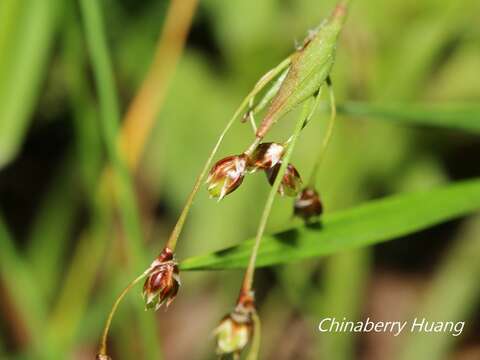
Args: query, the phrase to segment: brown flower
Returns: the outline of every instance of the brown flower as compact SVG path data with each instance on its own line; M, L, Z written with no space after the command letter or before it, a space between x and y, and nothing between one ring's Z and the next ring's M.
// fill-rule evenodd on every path
M282 196L296 196L300 190L302 183L301 177L296 169L292 164L288 164L278 190L278 193ZM280 160L275 166L271 168L266 170L267 177L270 184L273 185L280 169L282 163Z
M165 248L162 252L152 263L148 271L148 276L144 283L143 294L147 310L153 308L157 311L165 302L167 307L168 307L175 298L181 284L180 282L178 266L174 259L174 255L171 249Z
M252 316L255 310L253 295L250 293L241 295L234 311L229 314L222 319L219 325L214 332L216 336L217 350L217 354L222 355L232 354L239 356L242 350L246 347L253 335L253 321Z
M307 221L313 217L321 215L323 211L323 207L318 193L315 189L310 187L305 187L298 195L295 201L294 206L294 214L302 218Z
M243 181L246 172L248 156L242 153L241 155L229 156L218 161L212 168L207 179L208 190L211 197L217 198L220 200L240 186Z
M274 166L281 161L281 159L284 153L285 147L278 143L269 142L271 143L263 143L259 144L253 153L249 162L249 166L254 171L258 169L268 169Z

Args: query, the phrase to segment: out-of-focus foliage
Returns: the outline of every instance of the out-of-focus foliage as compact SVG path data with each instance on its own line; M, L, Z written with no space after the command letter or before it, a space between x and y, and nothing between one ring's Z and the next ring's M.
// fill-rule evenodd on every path
M0 358L93 358L105 318L116 295L130 278L131 254L107 198L97 195L102 169L108 161L100 136L101 116L84 29L77 1L35 0L26 1L4 0L0 2L0 313ZM464 129L478 132L480 91L477 62L480 57L479 2L474 0L410 1L354 1L338 47L332 78L341 112L317 184L328 214L381 196L430 188L456 180L479 176L480 139ZM448 308L451 318L466 319L470 325L461 339L443 338L422 342L422 353L445 359L470 348L478 352L478 324L474 320L480 297L479 270L469 252L478 254L478 245L464 245L479 236L477 216L374 247L259 271L256 284L262 328L261 359L355 359L361 341L363 358L406 356L420 344L414 339L354 339L352 334L319 334L316 330L320 316L384 316L374 305L385 300L376 290L389 273L389 289L394 295L418 286L413 299L398 295L392 308L405 310L399 317L427 308L435 316ZM231 114L259 77L293 51L295 44L328 15L335 1L301 0L202 0L199 5L189 39L136 176L136 187L145 240L143 252L156 256L173 225L213 143ZM220 317L233 306L242 274L238 271L222 272L183 272L180 295L167 313L143 313L140 290L132 293L114 321L111 343L114 359L152 359L152 340L141 336L150 330L148 321L158 320L159 335L151 335L167 359L214 359L213 342L208 335ZM122 115L133 97L150 64L169 1L101 0L108 44ZM269 186L261 174L252 177L220 204L209 199L205 190L199 194L176 252L180 260L238 244L254 235ZM329 115L320 111L305 130L292 158L303 177L307 179ZM221 147L219 157L242 152L252 139L251 128L238 122ZM291 219L291 200L277 198L268 232L300 224ZM280 142L289 137L294 121L295 113L279 122L267 138ZM426 127L436 115L426 111L449 106L448 117L441 111L443 128ZM446 301L454 284L463 284L453 305ZM407 122L377 120L378 116L411 120ZM459 104L472 111L455 112ZM414 112L401 104L417 104ZM365 107L351 108L354 100ZM433 278L431 287L421 285Z

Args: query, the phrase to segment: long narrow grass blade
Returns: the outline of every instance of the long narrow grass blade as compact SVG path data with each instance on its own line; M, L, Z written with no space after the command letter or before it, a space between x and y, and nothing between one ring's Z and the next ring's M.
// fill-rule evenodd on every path
M413 104L409 103L389 104L378 104L363 102L346 102L338 107L338 113L345 115L359 117L371 117L393 122L435 127L455 129L476 133L480 133L480 105L476 104Z
M303 226L289 229L279 233L265 237L258 255L257 266L264 266L292 262L307 258L323 256L337 253L349 249L372 245L381 242L393 239L427 228L431 226L472 212L480 209L480 180L474 180L458 182L447 186L416 193L393 196L369 202L349 210L342 211L325 216L321 225L307 227ZM180 264L183 270L242 268L246 266L253 242L249 240L241 244L209 254L186 259Z

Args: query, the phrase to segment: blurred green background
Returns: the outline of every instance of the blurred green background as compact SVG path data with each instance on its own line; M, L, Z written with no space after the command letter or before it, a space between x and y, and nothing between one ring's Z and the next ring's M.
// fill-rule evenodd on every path
M102 116L81 8L76 1L46 0L0 0L0 359L93 359L107 313L116 296L136 271L148 265L162 247L219 132L258 78L292 52L296 44L328 15L336 2L312 0L200 0L184 48L134 177L143 237L134 240L123 231L121 217L98 187L103 169L110 161L101 130ZM261 359L480 359L480 266L480 215L473 215L373 247L324 258L258 270L256 284L258 306L263 325ZM378 1L354 1L339 44L332 78L338 103L360 101L378 104L427 103L478 103L480 99L480 2L472 0ZM392 194L429 188L452 181L479 176L480 138L462 131L411 126L364 117L340 115L317 183L327 212L348 208L362 202ZM182 291L168 312L145 313L138 289L129 294L114 321L109 345L114 359L215 359L212 329L233 306L242 275L242 271L182 272ZM99 0L111 59L120 112L123 116L149 69L170 1L163 0ZM209 199L205 190L199 194L176 252L180 260L238 243L254 235L269 187L261 175L249 177L242 187L220 203ZM459 339L443 334L393 337L383 334L320 334L316 329L322 315L353 319L402 320L414 315L466 320L466 329ZM294 164L307 179L329 115L321 110L303 134L294 154ZM253 137L248 125L237 122L216 158L242 152ZM291 223L291 199L277 199L268 229L270 233ZM288 116L274 128L268 138L276 141L287 139L294 121Z

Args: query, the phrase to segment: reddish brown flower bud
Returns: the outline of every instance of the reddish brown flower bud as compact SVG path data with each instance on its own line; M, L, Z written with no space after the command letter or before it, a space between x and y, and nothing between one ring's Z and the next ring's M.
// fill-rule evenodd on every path
M294 214L302 218L307 221L311 218L322 214L323 208L318 192L314 189L310 187L307 187L300 192L297 197L294 204Z
M253 296L252 294L245 294L239 298L239 300L234 311L223 318L215 331L217 346L217 354L222 355L232 354L236 356L239 356L242 350L246 347L253 335L253 321L252 316L255 311Z
M241 155L229 156L218 161L211 169L207 180L208 190L211 197L222 199L225 196L233 191L240 186L243 181L246 172L248 156L242 153Z
M259 144L253 153L249 162L249 166L254 171L258 169L268 169L274 166L279 163L284 153L285 148L282 144L276 143L270 142L272 143L263 143Z
M278 193L282 196L296 196L300 190L302 185L302 181L300 176L297 170L292 164L288 164L284 175L278 190ZM282 161L281 161L273 167L267 170L266 171L267 177L270 184L273 185L280 169Z
M143 294L147 310L153 308L157 311L165 302L167 307L168 307L175 298L181 284L179 274L178 265L174 259L174 255L170 248L165 248L162 252L152 263L148 271L148 276L144 283Z

